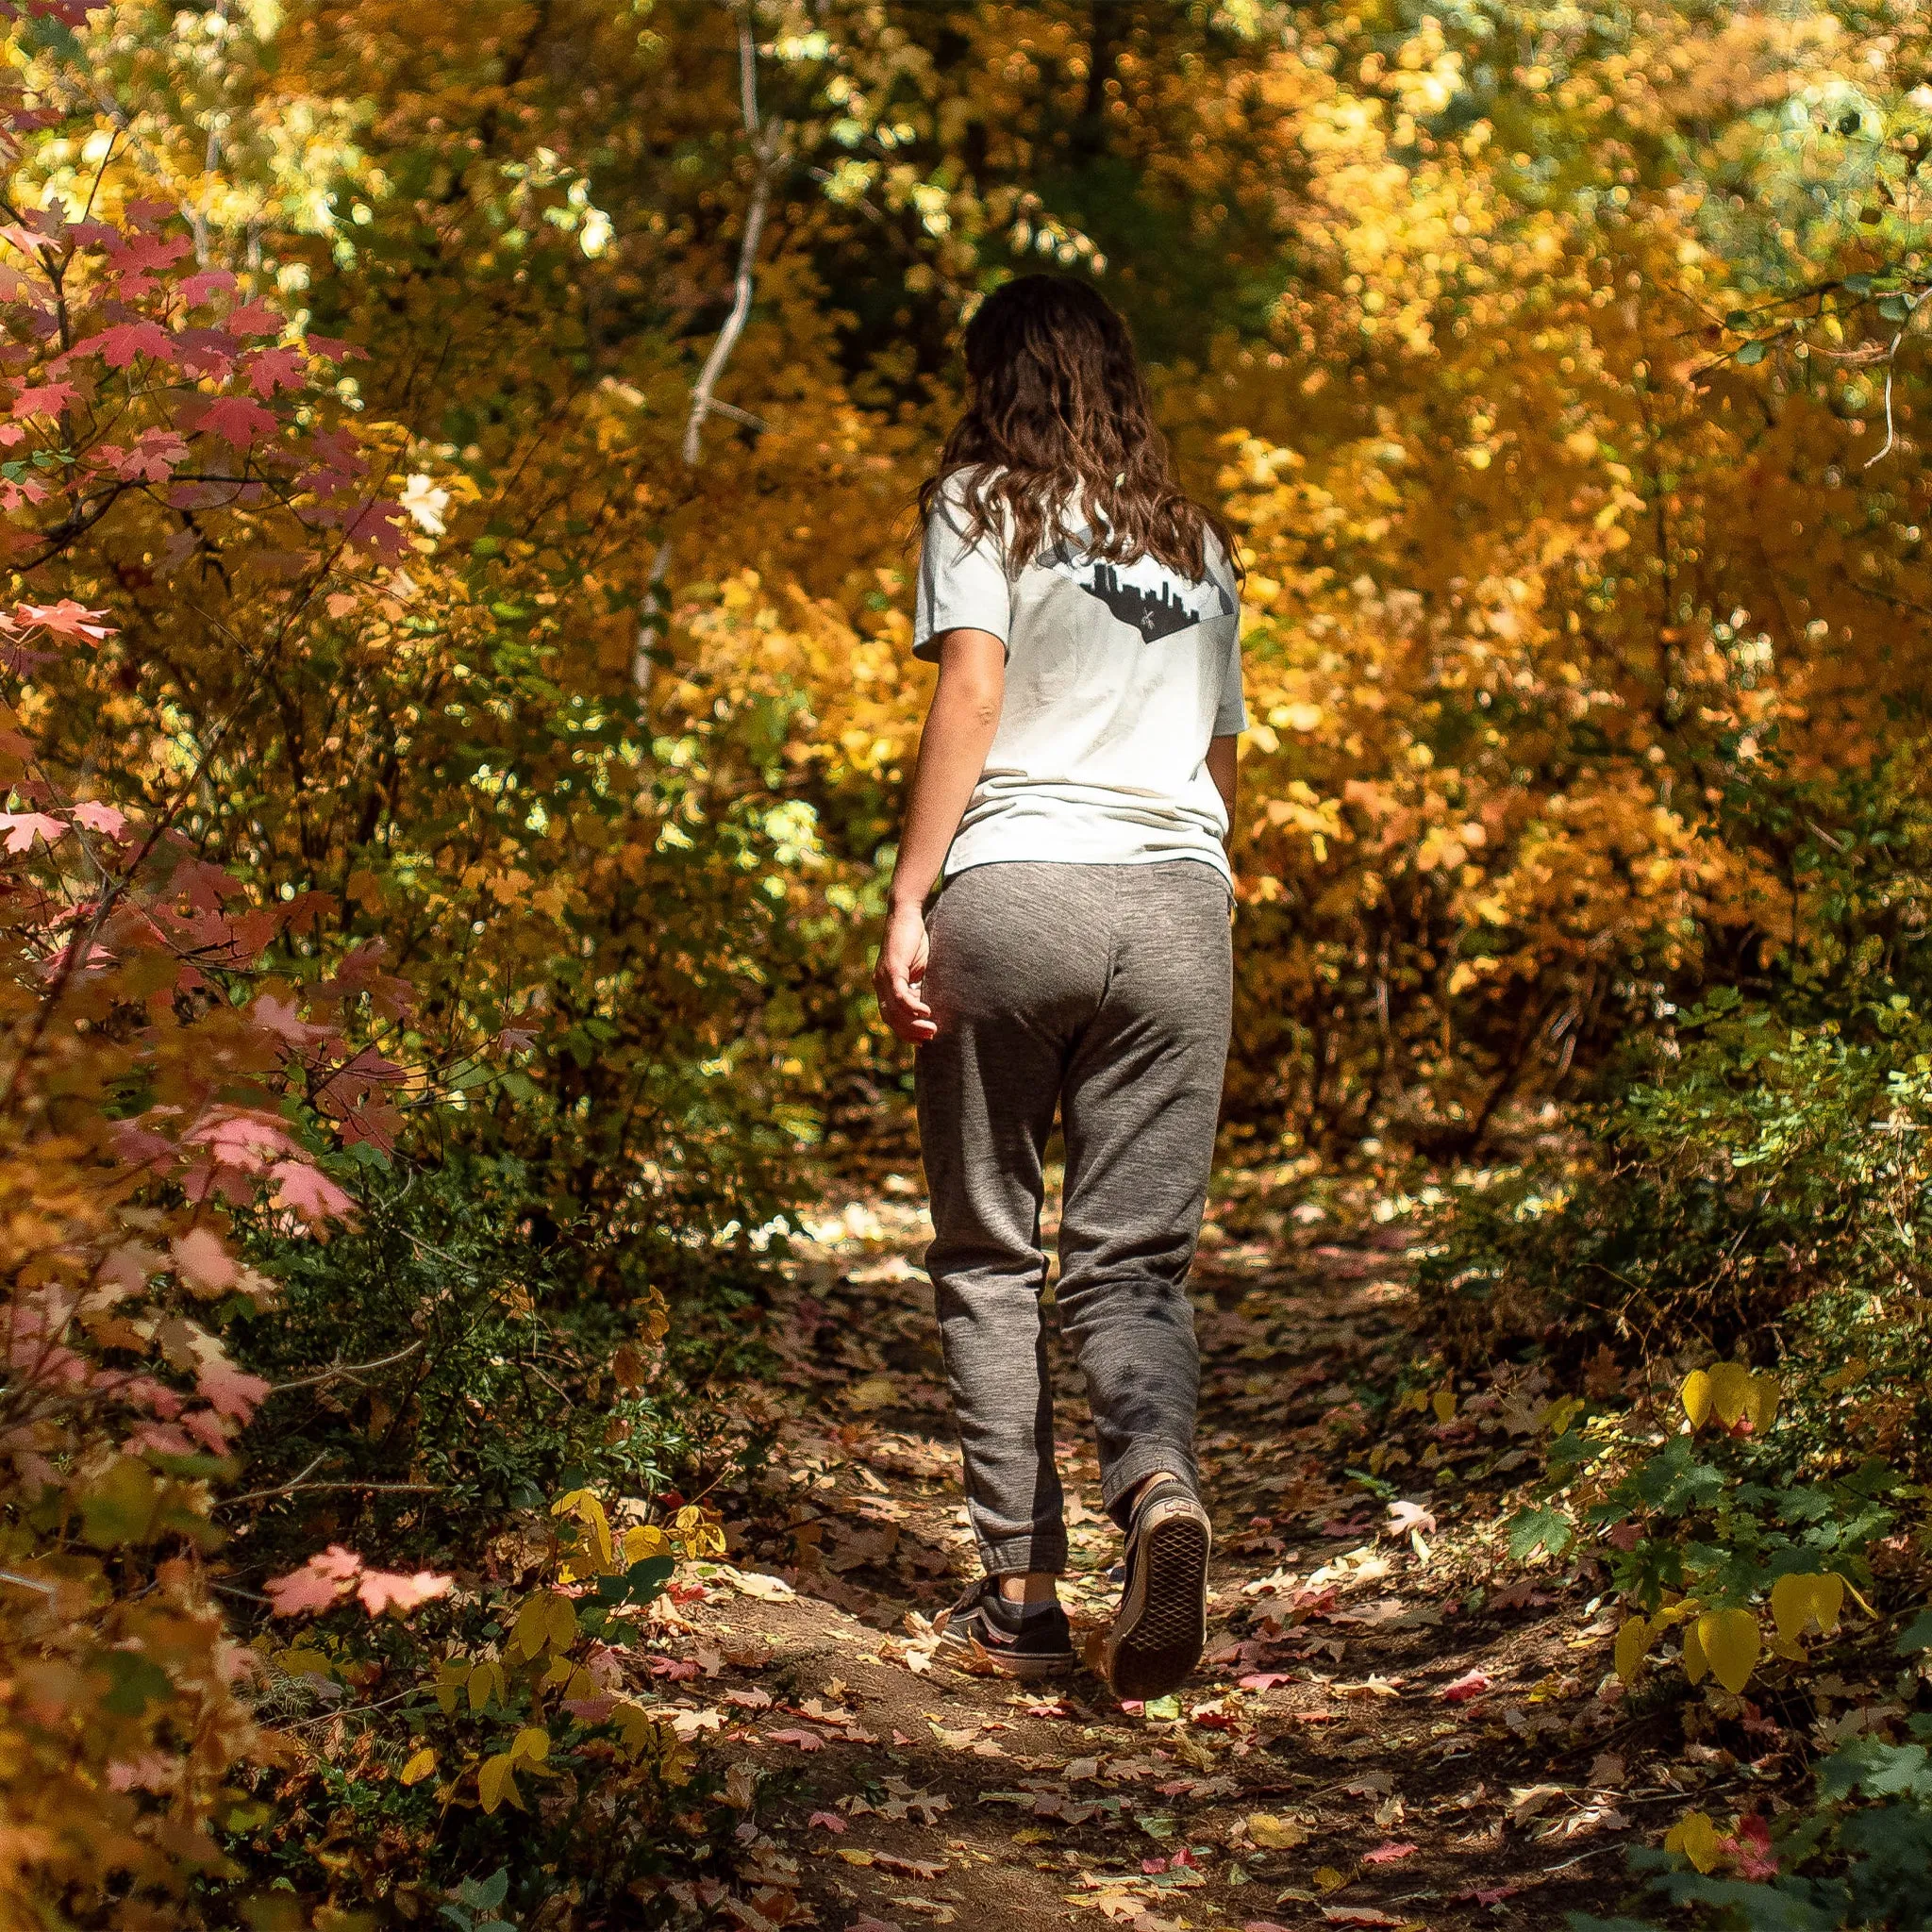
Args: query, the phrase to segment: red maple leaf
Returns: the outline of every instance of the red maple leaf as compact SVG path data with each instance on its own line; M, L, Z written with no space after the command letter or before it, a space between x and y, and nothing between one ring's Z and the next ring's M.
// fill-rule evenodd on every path
M263 437L274 435L280 426L277 418L258 403L247 397L224 397L210 404L201 415L196 427L220 437L238 448L246 449Z

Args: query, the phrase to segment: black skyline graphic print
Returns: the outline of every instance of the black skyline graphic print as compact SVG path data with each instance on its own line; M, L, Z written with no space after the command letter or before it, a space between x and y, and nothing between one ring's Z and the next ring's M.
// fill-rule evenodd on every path
M1202 623L1205 613L1190 610L1174 592L1171 585L1164 581L1156 591L1122 583L1116 567L1105 562L1095 564L1091 582L1083 582L1079 587L1107 605L1113 617L1136 628L1146 641L1155 641ZM1232 607L1224 590L1218 592L1223 615L1232 614Z

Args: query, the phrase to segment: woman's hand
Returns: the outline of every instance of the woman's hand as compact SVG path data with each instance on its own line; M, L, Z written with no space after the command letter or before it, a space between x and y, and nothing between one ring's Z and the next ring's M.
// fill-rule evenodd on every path
M929 955L929 945L922 906L910 903L894 905L890 910L874 973L874 985L883 1017L898 1038L917 1045L936 1038L939 1027L922 991Z

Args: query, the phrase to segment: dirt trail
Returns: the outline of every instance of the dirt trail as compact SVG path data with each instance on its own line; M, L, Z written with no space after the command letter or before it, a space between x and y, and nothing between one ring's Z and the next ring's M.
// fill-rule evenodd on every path
M656 1687L684 1707L676 1720L753 1805L730 1886L704 1885L693 1899L758 1932L765 1924L1039 1926L1119 1922L1146 1932L1220 1924L1558 1928L1568 1907L1605 1908L1623 1889L1621 1845L1674 1817L1688 1790L1637 1768L1637 1731L1606 1686L1611 1629L1554 1575L1531 1581L1494 1555L1497 1491L1521 1478L1531 1401L1479 1393L1450 1419L1422 1404L1385 1413L1399 1371L1417 1352L1401 1254L1374 1228L1343 1237L1269 1216L1266 1238L1243 1241L1211 1227L1196 1279L1204 1359L1203 1464L1218 1536L1208 1659L1172 1705L1124 1710L1091 1674L1029 1688L958 1674L930 1659L920 1622L949 1602L974 1572L926 1284L914 1266L926 1231L910 1188L889 1177L887 1191L819 1224L776 1325L787 1362L782 1438L726 1569L683 1607ZM1118 1535L1102 1515L1085 1408L1071 1397L1059 1427L1074 1540L1068 1605L1077 1627L1100 1628L1114 1600ZM1392 1497L1349 1480L1372 1457Z

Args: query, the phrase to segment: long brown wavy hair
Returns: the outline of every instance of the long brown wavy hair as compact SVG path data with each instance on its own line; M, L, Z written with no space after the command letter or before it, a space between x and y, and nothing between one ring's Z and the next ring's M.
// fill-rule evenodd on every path
M1088 283L1068 277L1033 274L1015 279L987 297L967 327L963 348L971 390L970 406L943 445L938 470L919 490L920 517L928 518L949 480L966 472L960 490L969 541L994 533L1011 573L1040 553L1043 543L1061 543L1096 558L1128 563L1147 554L1193 582L1206 577L1208 535L1219 539L1233 569L1239 558L1223 520L1184 494L1173 478L1166 441L1154 424L1148 392L1126 325L1110 304Z

